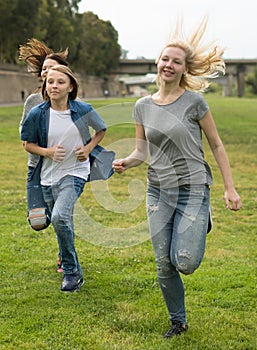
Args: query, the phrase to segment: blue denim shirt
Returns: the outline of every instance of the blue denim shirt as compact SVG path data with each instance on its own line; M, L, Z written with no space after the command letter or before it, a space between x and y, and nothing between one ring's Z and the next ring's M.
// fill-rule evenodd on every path
M21 131L21 140L37 144L41 147L47 148L50 113L50 102L46 101L31 109L23 123ZM78 128L84 144L87 144L91 139L89 128L90 125L96 132L101 130L106 131L106 126L104 122L97 112L94 110L90 104L80 101L68 100L71 113L71 119ZM29 172L31 177L27 181L36 180L34 176L38 178L38 183L40 183L40 174L42 165L43 157L42 156L33 172Z
M33 143L37 143L41 147L47 148L48 131L49 127L50 109L50 102L46 101L31 109L22 125L21 134L21 140ZM71 112L71 118L77 127L81 135L84 144L88 143L91 139L89 130L89 126L93 128L95 131L106 130L106 125L96 111L95 111L90 104L80 101L75 101L69 100L69 105Z

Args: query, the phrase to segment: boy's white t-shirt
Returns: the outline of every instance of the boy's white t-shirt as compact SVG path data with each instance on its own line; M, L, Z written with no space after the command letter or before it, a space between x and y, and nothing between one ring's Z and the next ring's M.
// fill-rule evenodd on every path
M90 166L89 157L85 162L80 162L76 157L74 151L77 146L82 146L83 142L78 129L72 120L70 110L62 111L56 111L50 108L50 114L47 149L56 145L60 145L64 147L66 151L65 159L61 163L57 163L48 157L44 157L41 172L41 184L46 186L55 184L66 175L70 175L80 177L87 180L90 170Z

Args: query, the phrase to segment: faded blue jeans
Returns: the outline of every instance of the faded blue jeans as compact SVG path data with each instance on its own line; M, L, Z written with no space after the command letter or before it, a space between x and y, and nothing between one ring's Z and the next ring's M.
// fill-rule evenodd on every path
M38 231L38 230L45 229L50 223L50 213L47 205L44 200L42 190L40 183L40 169L42 169L38 167L34 167L28 166L27 189L27 199L28 217L28 221L32 228ZM40 228L34 224L36 223L31 220L31 211L36 211L42 212L40 214L41 217L40 224L37 222L40 226Z
M209 215L209 206L210 198L209 187L205 185L186 185L173 189L159 189L148 185L146 201L149 227L150 233L155 255L157 270L158 280L168 311L171 321L176 321L186 323L186 317L184 287L180 274L191 274L198 268L203 258L205 249Z
M75 241L73 218L74 207L77 200L83 191L86 181L82 178L71 176L66 176L57 183L51 186L42 186L42 188L44 199L48 206L51 213L51 221L57 236L60 257L62 262L62 266L64 274L69 274L78 272L82 275L82 270L78 260L77 254L75 248L74 239Z

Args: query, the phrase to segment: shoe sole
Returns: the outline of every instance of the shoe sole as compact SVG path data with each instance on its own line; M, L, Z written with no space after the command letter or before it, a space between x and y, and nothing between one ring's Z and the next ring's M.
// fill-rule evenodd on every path
M65 290L61 289L62 293L63 292L69 293L78 292L80 289L84 284L85 283L84 280L80 280L75 289L69 290Z

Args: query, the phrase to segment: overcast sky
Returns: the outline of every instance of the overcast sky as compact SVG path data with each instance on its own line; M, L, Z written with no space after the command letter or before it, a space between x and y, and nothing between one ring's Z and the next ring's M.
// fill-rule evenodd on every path
M206 14L209 18L209 22L206 34L206 41L217 39L217 43L222 46L227 48L225 52L225 58L257 58L257 26L256 22L257 10L257 0L244 0L240 2L236 2L227 0L81 0L79 7L79 13L91 11L97 15L101 19L110 21L119 34L119 43L123 49L128 50L128 58L136 58L142 56L146 58L154 59L167 41L172 30L177 17L183 17L186 33L194 28Z

